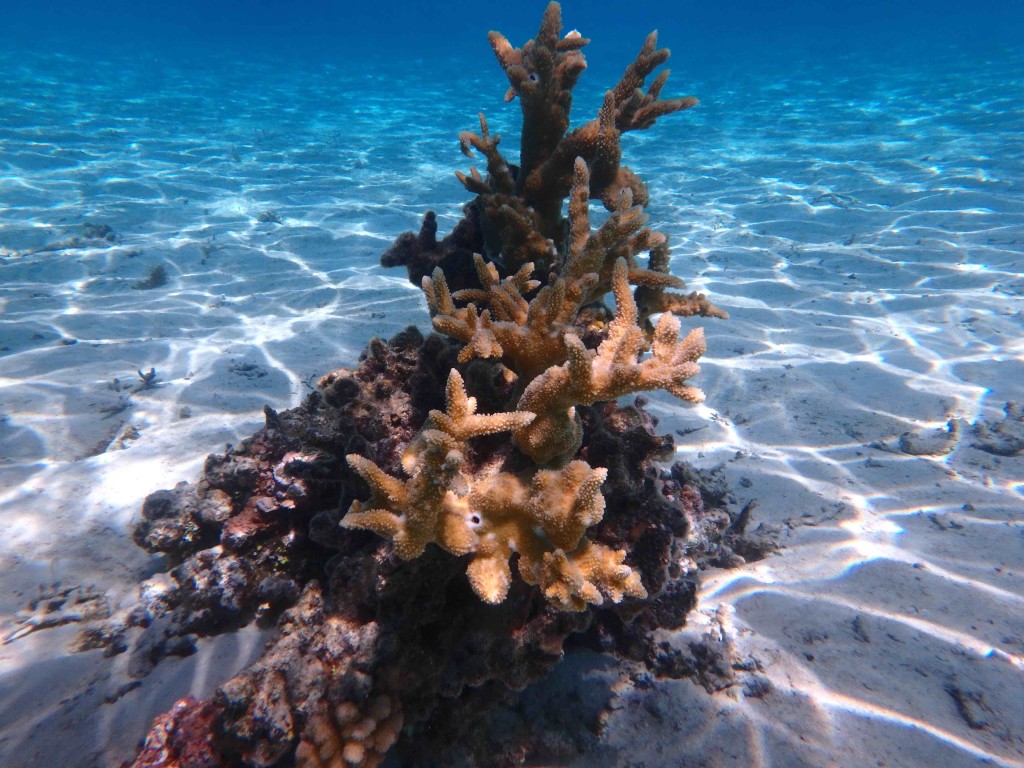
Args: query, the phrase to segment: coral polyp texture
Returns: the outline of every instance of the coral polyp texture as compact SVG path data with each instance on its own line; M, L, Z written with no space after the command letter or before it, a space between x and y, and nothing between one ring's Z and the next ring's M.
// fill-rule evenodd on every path
M694 383L706 342L699 327L682 333L680 317L725 317L703 294L677 292L683 282L669 272L669 242L646 223L647 189L621 161L620 135L695 104L694 99L660 99L667 72L642 91L644 80L669 57L652 34L616 86L606 93L598 118L570 131L571 91L585 68L583 36L562 35L559 5L550 4L536 38L517 49L496 32L489 39L524 114L519 167L506 161L482 116L480 133L462 133L462 148L485 155L488 169L458 176L476 196L451 234L438 242L436 216L428 212L419 233L404 233L381 259L385 265L406 264L411 279L423 287L435 334L409 328L388 341L373 339L355 369L329 372L299 407L279 413L266 409L266 425L239 445L207 459L200 482L154 493L146 502L134 538L174 567L144 584L141 602L124 631L132 676L143 677L162 656L193 652L198 638L256 622L277 628L262 658L222 685L208 701L185 700L158 719L135 766L375 766L392 754L405 766L546 764L559 756L528 746L544 742L543 727L525 720L515 728L517 694L560 661L567 641L644 664L656 674L689 675L701 662L656 638L655 631L680 628L694 604L698 569L761 556L772 545L744 536L747 512L734 517L724 510L726 490L680 463L659 469L674 453L673 438L659 434L641 396L624 405L617 398L660 389L692 404L704 397ZM590 200L601 200L609 211L601 226L591 227ZM565 739L578 751L584 728ZM502 726L488 724L499 706Z
M448 273L465 269L464 258L449 267L446 257L409 250L404 259L414 280L422 273L424 255L438 262L421 279L435 330L461 343L460 364L477 358L496 361L509 387L514 410L486 417L472 415L475 404L455 371L449 384L448 414L434 413L410 450L406 481L388 475L362 457L349 456L350 465L374 488L369 510L356 501L342 525L369 529L392 539L401 558L415 557L431 542L456 555L472 555L467 571L475 593L489 603L503 600L511 580L509 561L515 553L520 577L563 610L581 610L586 604L647 595L643 585L618 552L594 543L583 534L602 518L604 469L574 459L584 440L578 407L663 388L685 402L702 402L704 394L688 381L699 373L697 361L706 349L699 327L680 339L680 316L725 316L704 295L672 293L683 281L669 273L668 238L646 226L647 188L621 161L621 133L651 127L658 118L696 105L694 98L660 99L669 72L658 74L644 93L644 80L670 57L653 32L615 87L607 92L597 118L569 131L572 90L587 65L582 51L589 41L574 31L561 38L561 10L556 2L547 7L537 36L518 49L496 31L488 39L510 83L506 101L518 98L524 115L518 167L506 161L482 114L479 134L467 131L459 136L463 153L479 152L487 159L487 177L474 168L456 176L476 198L456 232L474 234L473 275L459 275L460 289L452 291ZM511 431L514 445L533 465L510 472L496 470L493 462L474 468L466 462L466 438L494 431ZM596 309L610 319L596 336L596 349L588 349L581 338L580 317L593 317ZM430 215L419 237L406 233L395 247L427 242L437 226ZM603 224L592 231L588 201L600 199L610 213ZM613 316L601 302L610 290L616 302ZM394 249L384 256L385 265L401 261Z

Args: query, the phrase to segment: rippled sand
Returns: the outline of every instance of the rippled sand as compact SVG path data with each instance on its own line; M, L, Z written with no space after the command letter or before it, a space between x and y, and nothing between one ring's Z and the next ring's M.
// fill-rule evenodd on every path
M705 575L698 615L673 644L707 640L737 665L734 683L713 695L689 681L630 681L629 667L596 668L574 680L597 679L613 700L601 733L579 765L1024 766L1024 456L998 456L975 425L1000 422L1007 401L1024 402L1024 160L1023 57L951 53L929 67L853 58L789 67L778 61L675 72L676 88L700 95L703 105L624 142L627 160L651 184L651 221L673 238L675 271L730 312L730 321L705 323L710 348L700 378L708 402L690 410L663 396L651 401L665 430L680 432L678 457L708 468L722 465L737 509L756 498L755 522L778 537L785 549L761 563ZM378 253L431 207L448 230L465 197L451 170L466 167L454 137L481 109L514 147L516 108L503 106L497 72L468 65L356 66L151 60L0 53L0 523L0 630L16 634L15 616L43 584L92 585L125 604L153 565L130 541L128 527L146 493L195 478L206 454L253 431L264 407L295 406L324 371L353 363L368 339L429 322L421 295L400 272L377 267ZM21 636L0 649L0 763L6 766L91 766L124 760L153 717L186 691L204 696L260 650L254 630L206 641L194 658L164 661L139 688L125 690L124 659L65 653L73 624ZM576 100L587 116L600 96L597 79Z

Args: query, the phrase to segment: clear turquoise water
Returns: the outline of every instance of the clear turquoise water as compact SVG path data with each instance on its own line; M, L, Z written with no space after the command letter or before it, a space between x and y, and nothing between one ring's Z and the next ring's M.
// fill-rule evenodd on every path
M978 461L966 448L952 459L901 465L865 446L956 415L970 421L997 416L1006 400L1024 401L1024 105L1024 54L1016 47L1023 15L1009 3L897 10L883 2L844 10L799 3L668 9L666 4L643 4L627 19L610 3L596 3L582 17L566 3L566 23L595 38L575 103L577 122L587 120L652 26L674 51L667 94L696 94L701 106L624 140L626 160L651 184L651 221L675 243L673 270L730 310L730 322L707 324L710 351L700 378L709 411L686 411L663 397L652 402L667 429L700 428L680 457L728 457L736 489L748 473L767 517L818 513L825 499L842 498L855 515L799 535L820 546L801 580L773 590L746 572L738 585L722 574L707 585L707 598L729 597L742 619L783 646L792 637L772 626L773 608L796 599L813 605L813 624L842 630L857 610L893 625L872 691L853 690L842 660L816 670L830 691L860 698L832 700L822 732L861 717L880 755L911 735L922 764L974 765L983 755L1013 765L1015 744L950 718L936 723L922 701L945 696L941 670L966 649L1019 655L1020 559L1007 561L1005 531L1019 535L1020 459ZM421 295L400 273L377 267L379 252L432 208L445 231L456 222L466 195L452 171L468 167L455 138L483 112L514 153L519 109L500 100L506 86L482 33L494 26L518 43L534 32L540 5L525 17L496 9L459 10L414 4L336 11L310 3L285 12L272 4L144 8L110 2L89 8L14 6L0 56L0 510L7 535L0 545L5 616L23 606L24 587L54 578L135 577L145 558L126 554L126 527L145 493L193 477L204 454L252 430L265 402L279 409L298 403L316 376L355 359L369 338L428 323ZM912 697L886 685L886 666L908 642L929 662ZM972 552L936 543L923 511L957 516L974 534ZM156 367L161 386L124 398L108 385ZM768 754L798 754L798 740L764 728ZM925 588L970 606L951 616L941 601L907 596L924 578ZM106 450L128 424L142 432L124 453ZM651 739L649 765L674 754L674 741ZM165 286L137 289L155 265L167 270ZM89 237L85 224L110 226L112 239ZM991 683L990 700L1020 701ZM986 670L979 680L1020 681ZM928 574L913 569L914 560L935 564Z

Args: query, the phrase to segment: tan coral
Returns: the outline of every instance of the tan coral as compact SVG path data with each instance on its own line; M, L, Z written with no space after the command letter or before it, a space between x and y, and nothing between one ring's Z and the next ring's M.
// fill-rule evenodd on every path
M508 472L468 471L465 465L466 441L478 436L523 428L535 418L532 413L519 412L477 415L475 399L467 395L460 375L453 370L448 381L446 413L432 411L427 426L407 450L402 466L411 477L406 481L389 475L367 459L352 454L347 459L371 487L371 498L365 503L356 501L342 521L344 527L369 529L394 541L398 555L406 560L419 555L431 542L456 555L472 554L466 573L474 592L487 603L503 602L512 582L511 559L517 553L519 574L529 584L539 585L555 605L564 610L580 610L588 603L601 603L606 595L616 603L626 594L638 597L643 590L636 575L623 563L624 553L595 549L585 537L586 529L602 520L605 502L600 490L608 472L602 468L595 469L582 461L573 461L556 470L537 470L522 477ZM556 552L578 567L552 570L547 560ZM590 552L603 554L595 559Z
M619 259L626 259L629 283L637 286L638 314L635 322L646 330L645 347L655 332L647 319L654 313L669 311L682 315L725 316L702 293L676 294L664 289L684 286L682 280L668 273L667 238L645 226L647 218L640 206L633 205L630 192L622 194L618 207L596 231L591 232L587 192L590 174L584 159L577 157L569 203L570 234L566 259L559 275L529 301L525 297L542 284L532 278L533 264L528 262L510 276L500 280L498 270L477 253L474 258L481 288L450 292L443 272L439 267L422 283L436 330L466 344L459 357L461 363L473 358L499 358L527 384L536 376L568 359L564 333L574 332L573 323L582 307L601 298L611 289L613 268ZM647 268L641 265L636 256L649 252ZM470 301L467 306L457 307L455 301Z
M560 549L545 554L538 582L546 598L553 604L564 610L583 610L588 603L601 603L601 593L606 593L613 602L619 603L625 595L636 598L642 598L647 596L638 574L624 563L624 553L584 539L576 550L568 554Z
M500 281L492 265L485 264L481 256L475 255L478 273L483 288L459 292L455 296L475 298L489 307L480 311L474 302L465 307L457 308L442 271L438 267L431 278L424 278L423 283L435 329L466 344L459 357L461 363L473 358L498 357L519 376L528 382L552 365L560 363L565 355L562 334L571 328L574 318L597 279L597 275L586 275L570 283L560 279L545 287L528 303L523 294L537 286L537 281L529 280L533 265L527 264L513 276Z
M575 461L560 470L540 470L527 482L506 472L477 482L470 495L470 509L479 522L476 527L480 542L468 568L468 576L474 589L485 601L495 603L504 600L511 582L510 560L514 552L519 554L518 569L523 580L530 584L540 584L543 579L542 567L545 556L556 548L575 550L580 544L586 529L600 521L604 511L604 500L599 489L607 474L606 469L595 469L581 461ZM602 599L598 590L591 602L601 603Z
M691 330L685 338L679 339L680 321L669 313L663 314L654 331L651 356L641 361L639 357L645 347L645 335L637 323L637 307L629 290L627 265L623 258L615 264L612 281L617 313L609 326L608 335L595 352L586 349L576 335L566 332L564 339L568 349L568 360L562 365L551 368L528 385L518 404L518 409L537 414L537 418L514 433L517 444L533 460L542 464L571 457L579 446L581 431L573 406L609 400L635 392L665 389L682 400L694 403L703 401L703 393L686 382L700 371L696 362L706 349L701 328Z
M366 503L355 501L342 522L342 526L371 530L394 541L400 558L409 559L420 556L428 543L435 543L453 554L460 555L473 551L477 537L467 523L466 499L457 492L464 462L465 441L473 437L519 428L531 422L534 414L522 413L476 414L476 399L468 396L459 372L451 370L447 388L447 413L432 410L426 426L403 456L403 467L410 477L406 482L387 474L371 461L355 454L347 456L348 463L371 486L371 497Z
M616 261L622 257L627 262L629 283L662 295L664 288L683 288L683 280L669 273L669 253L667 237L646 227L647 218L642 206L634 204L633 193L624 189L606 221L596 231L591 232L587 191L590 185L590 171L583 157L578 157L574 167L574 179L569 198L569 217L571 234L563 276L570 281L589 273L598 274L598 279L590 289L584 303L601 298L611 289L611 277ZM636 257L644 253L648 254L647 268L641 266ZM690 314L707 314L719 311L707 302L708 312Z
M382 763L387 752L399 737L404 718L396 700L384 694L377 694L364 712L352 702L343 702L330 711L325 704L308 719L296 750L296 768L375 768Z
M459 363L491 358L517 405L508 413L480 415L455 370L448 381L446 412L434 411L407 449L402 464L408 479L393 477L365 458L349 456L350 465L371 485L371 499L353 504L342 525L372 530L393 540L400 558L417 557L430 542L468 560L467 576L477 596L491 604L504 600L512 584L514 560L523 581L538 587L550 603L561 610L580 610L591 604L647 595L639 577L625 562L627 554L590 541L585 532L603 518L606 471L574 458L583 441L583 425L576 408L643 391L665 389L686 402L699 402L704 394L690 383L706 346L699 327L680 339L680 316L725 314L699 293L672 293L684 283L670 272L668 239L647 225L648 189L621 161L621 133L650 127L659 117L694 106L695 98L660 99L668 74L662 71L643 92L644 81L669 58L653 32L614 88L607 91L597 118L569 132L572 90L587 65L581 50L589 42L576 31L562 37L560 5L549 3L536 37L517 49L496 31L488 39L510 85L506 100L519 99L524 119L518 169L504 158L483 114L478 133L464 130L458 138L464 154L480 153L486 161L486 176L474 167L457 178L476 197L466 215L482 252L473 254L477 283L436 266L428 276L418 271L435 330L460 342ZM467 442L477 436L510 430L515 447L533 463L524 467L521 455L501 451L478 467ZM610 213L596 229L591 228L589 201L600 199ZM615 315L602 303L609 290L615 295ZM568 195L568 218L561 215Z

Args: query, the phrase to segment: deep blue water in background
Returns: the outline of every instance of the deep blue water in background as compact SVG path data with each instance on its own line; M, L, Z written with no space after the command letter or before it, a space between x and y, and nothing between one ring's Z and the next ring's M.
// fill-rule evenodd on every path
M487 28L499 29L517 44L533 34L545 3L451 3L410 0L359 3L304 0L289 3L266 0L196 0L160 3L125 0L58 1L6 0L3 4L3 36L0 46L137 47L140 53L162 48L189 49L236 48L250 52L277 51L345 57L368 50L398 58L457 52L472 53L471 46ZM876 48L881 56L935 56L952 43L991 52L998 46L1018 44L1024 32L1024 4L1016 0L929 0L862 0L855 2L821 0L634 2L628 3L599 0L576 2L563 2L563 16L569 29L574 25L602 46L635 45L633 41L655 27L677 48L698 51L702 55L774 55L781 52L793 57Z
M149 65L192 66L213 77L219 68L256 63L286 79L295 71L335 66L344 68L347 81L383 76L400 89L402 69L415 68L419 77L435 69L438 78L472 69L487 79L481 98L502 93L506 83L487 44L486 30L499 29L516 47L535 34L546 1L459 3L412 0L385 2L233 0L154 2L134 0L57 1L3 0L0 53L25 50L38 62L49 53L123 63L145 78ZM690 84L774 77L781 81L798 79L812 69L836 81L863 76L866 63L879 75L888 66L940 78L965 67L982 72L988 61L996 65L992 88L1006 82L1006 67L997 64L1024 41L1024 2L1020 0L861 0L853 3L834 0L692 0L626 3L610 0L562 3L565 30L576 28L593 41L586 51L590 68L578 87L574 125L591 117L590 102L598 103L603 89L611 86L652 28L660 31L660 44L671 48L673 76L665 96L694 93ZM706 108L715 108L715 92L697 92Z

